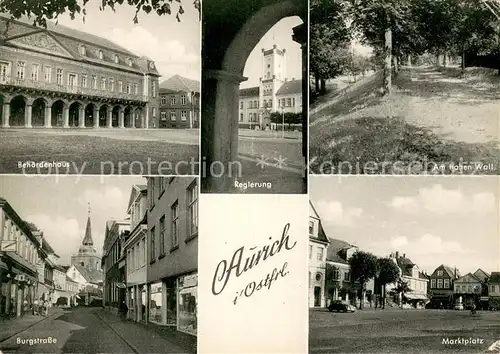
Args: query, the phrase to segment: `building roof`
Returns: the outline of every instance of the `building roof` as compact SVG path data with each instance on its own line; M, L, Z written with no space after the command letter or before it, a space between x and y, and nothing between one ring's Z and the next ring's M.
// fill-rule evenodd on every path
M258 86L255 87L245 88L239 90L239 97L259 97L260 90Z
M342 240L330 238L329 240L330 242L327 249L327 253L326 260L337 263L348 264L347 254L347 250L355 247L347 242Z
M490 274L486 272L479 268L472 274L475 276L483 282L488 278L490 277Z
M319 215L313 205L311 201L309 201L310 207L310 213L313 213L313 217L317 218L319 220L318 227L318 233L316 237L311 237L311 235L310 234L309 238L316 241L328 243L329 241L328 237L327 237L322 225L321 219Z
M500 272L492 272L490 276L489 281L490 284L495 283L500 283Z
M430 276L423 272L419 272L418 276L420 279L424 279L429 280Z
M277 90L276 95L302 94L302 80L289 80L291 81L287 81Z
M103 272L100 270L90 270L80 265L76 264L74 266L78 271L86 280L87 282L97 284L103 280Z
M90 210L89 213L87 221L85 234L84 238L82 242L82 245L87 246L93 246L93 242L91 230L91 221Z
M468 273L456 280L456 282L481 282L481 280L473 274L472 273Z
M68 276L66 274L66 281L69 282L78 283L72 279Z
M63 36L84 41L89 43L103 48L121 52L137 58L137 55L109 40L105 38L87 33L82 31L77 30L55 23L49 20L47 22L47 26L46 30L56 35L56 36ZM34 29L38 29L45 30L41 27L37 27L33 26L33 20L26 16L22 16L21 18L14 20L15 21L32 26ZM6 19L10 19L10 16L5 14L0 14L0 17Z
M160 92L195 92L200 93L200 82L183 77L179 75L174 75L168 79L163 81L159 84Z

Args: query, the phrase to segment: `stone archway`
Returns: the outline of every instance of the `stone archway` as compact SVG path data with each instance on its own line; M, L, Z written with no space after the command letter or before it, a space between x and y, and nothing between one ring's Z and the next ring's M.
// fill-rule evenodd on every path
M124 109L124 126L127 128L131 128L134 121L134 111L132 107L128 106Z
M48 102L43 98L38 98L33 101L32 106L32 126L35 127L41 127L45 126L45 116L47 112Z
M10 126L16 127L25 126L26 123L25 120L27 104L27 99L23 95L19 95L12 98L10 102L10 116L9 120L10 122Z
M95 123L95 119L97 119L97 115L98 113L96 105L93 103L89 103L85 106L84 121L84 126L87 127L93 127Z
M230 168L238 158L238 106L239 84L246 80L243 76L243 72L248 56L265 34L279 21L286 17L299 16L305 24L307 20L308 10L308 1L300 0L279 0L271 1L259 0L253 1L249 4L236 0L228 0L223 3L211 0L206 0L203 5L204 29L202 55L202 93L201 148L202 157L206 160L207 171L203 171L207 177L202 178L202 190L207 192L226 193L230 190L236 177L236 173ZM212 165L221 167L223 171L214 170L215 176L210 175ZM303 61L303 66L307 64L307 60ZM302 79L307 81L307 75ZM303 96L308 94L306 90Z
M144 113L142 109L138 107L134 110L134 114L135 120L134 127L139 128L144 128Z
M112 127L119 127L119 115L120 107L118 106L114 106L112 109Z
M60 100L56 100L52 105L51 114L51 118L50 122L52 127L63 127L64 125L64 109L66 105L65 101Z
M71 103L69 107L69 124L68 122L69 127L73 127L73 128L81 126L80 121L83 116L82 111L83 113L83 106L81 102L75 101L75 102Z
M99 108L99 115L98 113L99 119L98 127L107 127L108 125L108 112L110 109L110 107L108 105L104 104Z

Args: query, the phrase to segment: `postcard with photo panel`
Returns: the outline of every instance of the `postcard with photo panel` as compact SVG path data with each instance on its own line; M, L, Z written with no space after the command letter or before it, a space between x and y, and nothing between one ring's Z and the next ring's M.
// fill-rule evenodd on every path
M8 353L197 353L198 255L198 202L199 178L190 176L160 177L113 176L109 177L94 176L34 177L5 175L0 178L0 351Z
M303 237L307 231L307 195L236 195L202 194L200 198L199 296L199 353L307 353L307 348L307 242Z
M201 130L202 182L201 193L288 194L307 194L308 64L308 0L250 1L229 0L225 1L206 0L202 4L202 30L203 34L202 53L202 126Z
M472 177L350 177L313 176L311 180L309 214L309 353L497 353L500 348L500 271L499 204L500 178L496 176Z
M500 0L443 1L390 1L364 1L310 0L310 77L312 85L310 103L310 170L315 174L500 175L500 53L499 49L500 23Z
M63 2L48 7L15 1L0 5L0 108L0 173L18 174L199 175L200 85L201 70L200 55L200 6L195 3L183 7L177 3L168 4L169 13L161 2L128 4L114 1L88 1L83 7L76 0L74 9Z

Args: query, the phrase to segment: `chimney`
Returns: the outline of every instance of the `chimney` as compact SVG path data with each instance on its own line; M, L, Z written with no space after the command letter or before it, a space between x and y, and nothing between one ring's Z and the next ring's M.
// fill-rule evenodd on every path
M396 259L400 258L399 257L399 251L396 251L395 256Z
M403 258L406 258L405 252L403 255Z

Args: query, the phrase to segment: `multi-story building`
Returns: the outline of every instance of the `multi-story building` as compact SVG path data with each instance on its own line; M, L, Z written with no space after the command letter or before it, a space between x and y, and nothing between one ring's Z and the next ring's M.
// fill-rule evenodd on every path
M41 261L37 268L39 279L37 286L37 298L43 301L53 302L55 293L54 278L54 269L56 265L56 260L57 256L52 248L43 236L43 232L36 230L38 231L32 231L36 236L39 242L39 247L41 254Z
M79 248L78 253L71 256L71 265L66 274L69 278L78 283L79 291L79 297L82 303L89 304L92 300L102 299L103 275L101 268L101 257L97 255L92 236L91 218L90 207L89 210L86 226L85 235Z
M199 183L196 177L149 177L148 182L148 212L147 216L148 230L148 250L147 261L149 265L147 272L147 298L148 320L162 325L177 325L177 330L197 335L197 294L198 278L197 274L198 262L198 193Z
M23 303L25 299L31 304L36 295L36 285L38 281L37 265L41 260L37 239L32 233L30 229L6 199L0 198L0 292L0 315L19 317L24 313Z
M178 128L199 128L200 96L200 82L192 80L176 75L160 83L160 123L159 127Z
M311 202L309 202L309 307L322 307L326 306L325 285L326 261L326 254L329 241L323 229L320 217Z
M419 267L403 254L401 255L398 251L390 254L389 259L393 260L400 270L400 278L398 281L405 283L411 291L398 294L403 302L411 304L416 308L424 308L425 304L429 302L428 294L428 284L429 280L425 274L420 271ZM391 284L386 284L386 293L397 287L397 283L393 283Z
M428 293L430 297L433 307L441 307L450 308L454 306L454 283L460 276L458 270L445 265L439 265L430 276L430 285Z
M240 90L239 111L239 127L244 128L251 128L258 127L261 129L265 129L271 126L270 115L273 112L286 113L302 113L302 80L297 80L293 77L290 81L286 76L286 49L280 49L275 45L269 50L262 49L262 64L260 81L259 86Z
M1 43L0 48L0 74L1 124L3 128L24 126L28 128L35 127L109 127L140 127L145 128L158 126L158 82L159 74L153 61L145 57L140 57L104 38L96 36L47 21L47 28L34 27L29 19L11 20L5 16L0 16Z
M482 280L471 273L468 273L454 281L454 297L457 301L460 297L460 302L466 304L474 303L478 303L479 301L482 290Z
M117 310L119 304L125 300L125 285L126 281L125 262L120 262L123 255L123 245L129 232L130 222L127 220L109 220L106 224L105 237L103 247L102 267L104 278L103 284L104 288L103 293L104 305Z
M66 273L65 291L68 296L68 306L73 307L73 306L77 306L78 302L77 301L77 297L79 293L79 284L66 275L68 274ZM65 271L67 272L70 267L68 266L64 266Z
M500 272L492 272L489 279L488 283L489 289L488 298L489 296L489 307L493 309L500 310Z
M123 252L126 257L126 276L128 313L128 317L135 321L146 321L146 298L147 276L147 268L148 264L147 257L147 235L148 231L147 212L148 208L147 197L147 185L133 185L127 211L130 218L130 233L123 246Z

